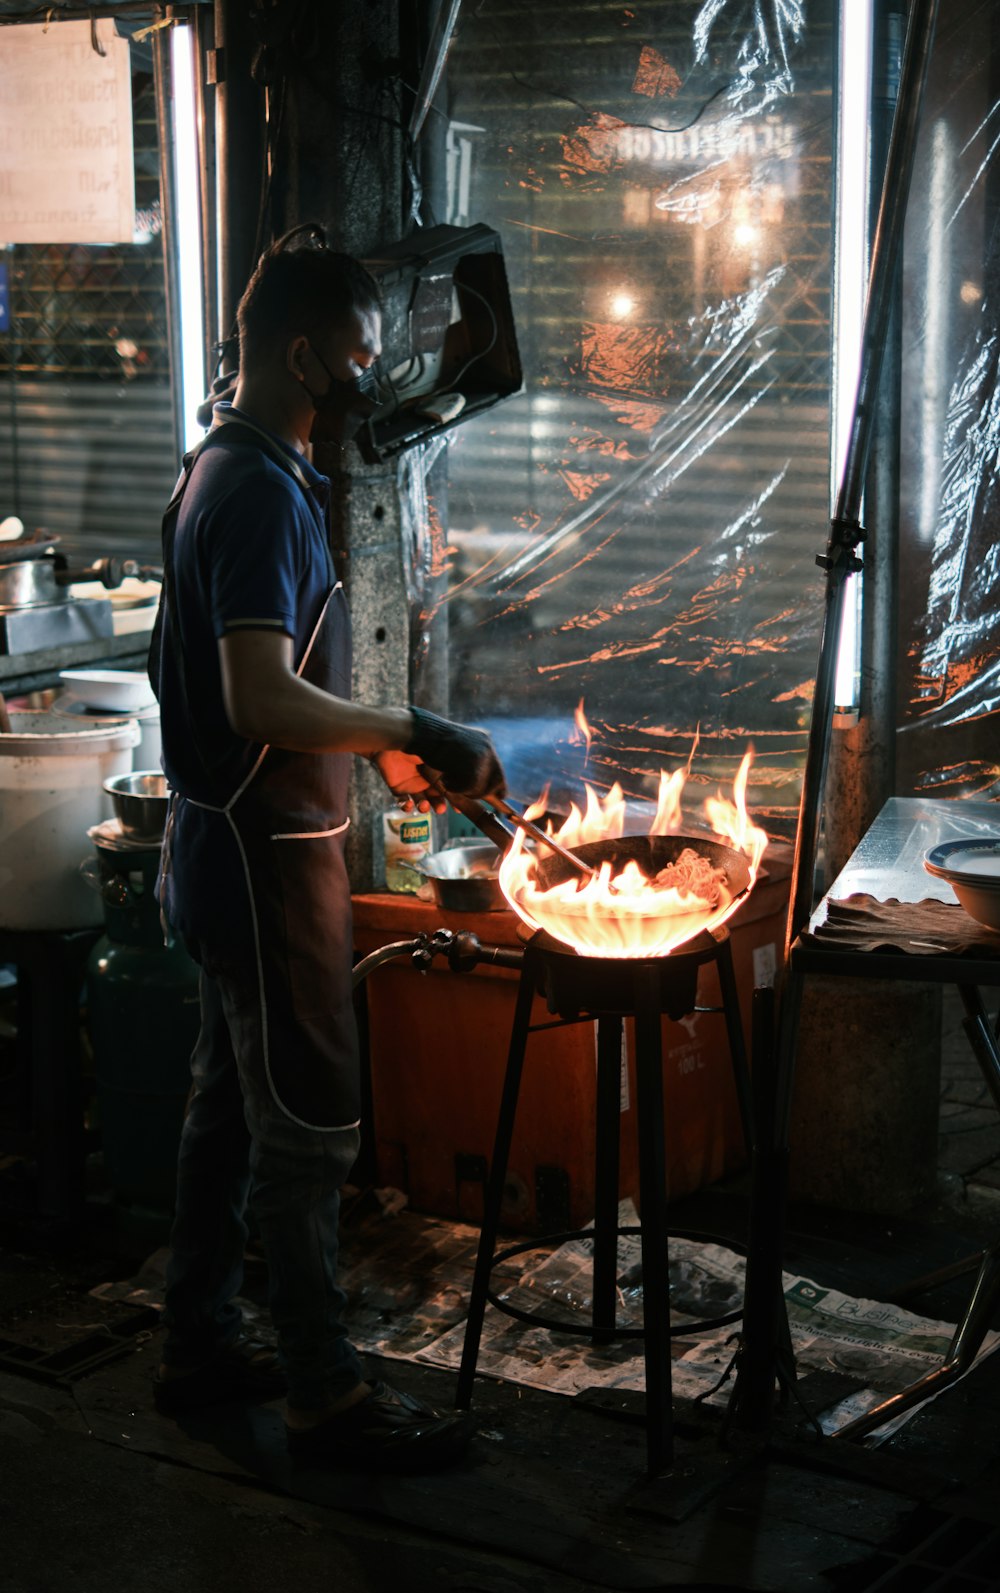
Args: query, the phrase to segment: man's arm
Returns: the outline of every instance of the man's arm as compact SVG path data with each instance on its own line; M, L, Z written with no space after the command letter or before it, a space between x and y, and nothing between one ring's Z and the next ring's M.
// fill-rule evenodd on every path
M504 775L491 740L483 731L446 721L421 709L402 707L372 708L333 696L295 675L291 637L279 629L242 627L226 633L218 642L224 706L233 731L251 741L301 752L352 752L373 757L389 788L401 799L429 799L437 805L446 790L478 797L505 792Z
M293 645L290 636L276 629L239 628L227 633L218 641L224 704L233 731L251 741L303 752L343 751L367 755L405 748L413 737L413 717L407 707L372 708L330 695L297 676L293 667Z

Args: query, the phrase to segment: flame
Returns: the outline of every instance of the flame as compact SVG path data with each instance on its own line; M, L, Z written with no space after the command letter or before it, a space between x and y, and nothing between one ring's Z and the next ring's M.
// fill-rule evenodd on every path
M593 734L584 712L584 700L582 697L574 713L575 724L583 739L586 747L585 763L589 758L593 738Z
M500 869L500 882L506 899L523 920L582 954L625 959L660 956L724 922L754 884L769 837L753 823L746 808L746 789L753 753L746 752L734 782L732 800L720 793L705 800L705 812L712 834L690 837L694 848L708 838L744 856L749 880L744 889L732 889L744 870L731 859L725 884L718 882L718 899L712 902L682 887L655 887L638 862L630 857L622 866L603 860L594 876L582 884L576 876L545 888L537 878L536 854L526 849L523 833L519 831ZM564 823L552 833L562 845L573 848L595 841L620 839L625 833L626 803L617 781L603 797L587 784L585 809L573 804ZM682 769L661 772L657 807L650 836L685 835L681 800L691 761ZM527 810L527 816L537 820L545 810L546 793Z

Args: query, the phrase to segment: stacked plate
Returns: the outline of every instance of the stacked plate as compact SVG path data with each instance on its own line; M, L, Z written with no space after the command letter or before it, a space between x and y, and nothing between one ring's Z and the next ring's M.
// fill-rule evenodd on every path
M81 669L64 669L59 675L68 690L76 700L93 709L121 713L132 713L151 706L156 700L145 670Z
M958 900L970 917L989 928L1000 931L1000 838L957 839L943 843L930 850L925 856L924 867L930 874L943 879L950 884Z

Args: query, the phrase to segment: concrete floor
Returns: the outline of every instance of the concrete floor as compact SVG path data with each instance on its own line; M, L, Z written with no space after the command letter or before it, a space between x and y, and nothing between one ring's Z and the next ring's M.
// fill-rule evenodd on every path
M918 1418L886 1449L850 1457L804 1449L800 1432L774 1442L748 1470L737 1454L733 1475L693 1505L675 1510L644 1485L642 1429L570 1401L504 1385L482 1396L490 1432L462 1475L394 1484L354 1478L308 1489L291 1482L274 1459L257 1467L223 1429L184 1435L149 1410L148 1381L157 1350L154 1336L130 1357L63 1389L0 1373L0 1441L5 1475L0 1533L0 1593L231 1593L332 1587L338 1593L422 1593L589 1593L598 1588L760 1589L764 1593L866 1588L877 1547L923 1510L956 1511L965 1531L989 1532L1000 1469L991 1451L1000 1411L1000 1370L992 1362ZM944 993L939 1199L907 1225L795 1221L790 1226L796 1247L856 1278L858 1294L870 1287L871 1268L892 1252L897 1270L962 1250L1000 1227L1000 1121L961 1029L960 1002ZM389 1375L447 1401L446 1374L396 1365ZM1000 1579L933 1580L929 1572L885 1587L998 1588ZM679 1468L694 1477L707 1461L687 1417ZM58 1277L81 1260L49 1253L25 1261ZM961 1310L961 1290L928 1314ZM746 1187L735 1184L717 1197L745 1203ZM261 1417L277 1432L277 1408Z

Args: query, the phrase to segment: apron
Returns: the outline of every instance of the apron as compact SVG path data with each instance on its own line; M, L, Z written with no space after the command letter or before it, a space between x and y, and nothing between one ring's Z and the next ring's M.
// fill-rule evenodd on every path
M327 1131L357 1126L360 1115L358 1044L351 989L353 946L350 887L344 857L351 754L304 754L265 746L237 790L216 806L175 791L164 841L163 878L171 872L173 838L180 807L186 803L218 816L235 843L247 890L259 1000L264 1067L272 1097L283 1113L302 1127ZM332 586L295 671L298 676L334 696L351 696L351 618L340 582ZM178 632L171 619L169 594L173 585L173 544L178 512L196 454L218 437L219 426L185 460L185 469L163 521L164 577L163 624L171 625L185 699L188 695ZM262 432L254 439L306 489L305 478ZM258 430L235 416L221 424L252 432Z

